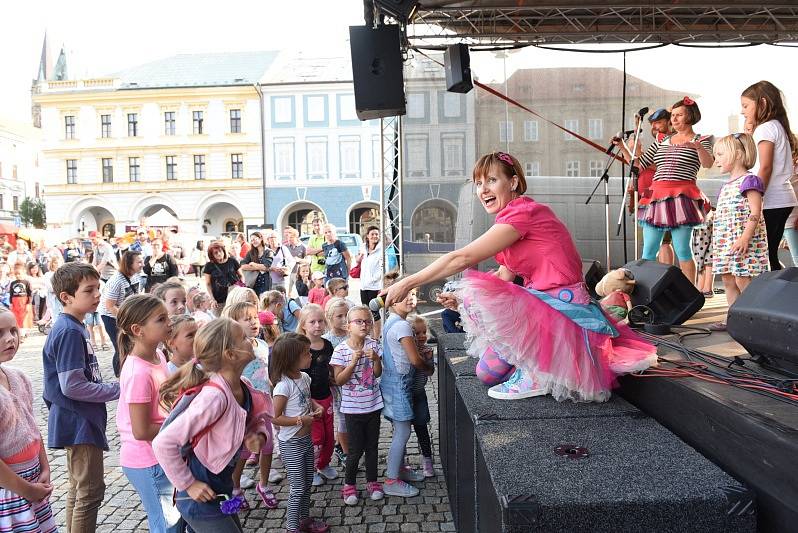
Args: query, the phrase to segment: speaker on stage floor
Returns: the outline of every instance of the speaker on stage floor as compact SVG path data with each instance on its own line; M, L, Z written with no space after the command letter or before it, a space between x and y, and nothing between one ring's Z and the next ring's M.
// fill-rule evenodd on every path
M595 292L595 288L598 283L606 274L606 270L599 261L593 260L582 260L582 271L584 280L592 297L596 299L601 299Z
M754 278L729 309L726 332L752 355L766 357L772 365L794 373L798 373L798 268L794 267L778 271L766 272Z
M447 91L458 93L468 93L473 87L470 65L470 58L467 44L458 43L447 47L444 56L444 62Z
M360 120L365 120L402 115L406 113L400 31L398 25L384 25L375 29L364 26L350 26L350 42L356 113Z
M656 324L671 325L681 324L690 318L703 307L705 300L704 296L682 272L679 268L654 261L640 259L626 264L623 268L627 269L633 274L635 281L635 288L631 296L633 306L644 306L650 309L652 313L651 322Z

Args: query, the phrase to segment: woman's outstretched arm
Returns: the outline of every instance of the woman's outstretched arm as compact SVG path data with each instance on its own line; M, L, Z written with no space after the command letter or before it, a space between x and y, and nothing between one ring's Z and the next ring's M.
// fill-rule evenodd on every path
M394 302L402 300L411 289L437 279L442 279L465 270L509 247L521 237L514 227L508 224L496 224L474 241L462 248L442 256L420 271L404 278L392 285L383 293L386 308Z

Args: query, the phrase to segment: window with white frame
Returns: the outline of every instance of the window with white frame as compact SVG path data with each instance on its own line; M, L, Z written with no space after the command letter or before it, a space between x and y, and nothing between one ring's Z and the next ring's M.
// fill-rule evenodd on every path
M113 183L113 162L112 158L102 158L102 179L103 183Z
M176 180L177 178L176 174L177 168L176 156L170 155L165 157L166 169L166 180Z
M360 149L361 141L359 137L341 137L339 140L341 177L346 178L356 178L360 177Z
M111 138L111 114L102 114L101 117L101 138Z
M309 138L306 140L307 160L307 174L309 179L325 179L328 175L328 143L326 138Z
M193 155L194 167L194 176L195 180L201 180L206 178L206 168L205 155Z
M566 162L566 176L571 177L580 177L580 160L570 160Z
M409 176L418 177L429 176L429 148L428 137L425 135L408 135L406 138L406 168Z
M66 176L68 184L75 184L77 181L77 159L66 159Z
M241 109L229 109L230 119L230 133L241 133Z
M575 133L579 133L579 119L566 119L564 122L564 127L569 130ZM563 130L563 139L567 141L572 141L576 139L574 136L567 132Z
M530 162L525 162L525 177L535 177L540 176L540 161L534 161Z
M309 95L305 100L306 107L305 111L306 121L311 122L320 123L325 121L325 110L326 96L322 95Z
M461 117L461 95L457 93L452 93L448 91L444 93L443 102L443 116L446 118L457 118Z
M426 93L407 93L407 105L406 110L408 119L423 119L427 117L426 102Z
M599 160L589 160L589 177L600 177L603 173L603 162Z
M294 142L293 138L287 139L275 139L273 144L274 148L275 174L276 179L281 180L287 180L294 179L295 173L294 146Z
M164 113L164 134L167 136L174 136L176 133L176 126L175 111L168 111Z
M244 177L243 166L243 154L239 153L234 153L236 154L231 154L231 175L233 179L241 179Z
M71 115L64 116L65 128L65 139L75 139L75 116Z
M273 107L274 113L273 122L280 124L290 124L293 120L293 97L273 97Z
M537 120L525 120L524 123L524 142L535 142L539 141L539 124Z
M337 119L344 121L355 121L359 120L357 116L354 94L346 94L340 96L340 107L339 111L340 115Z
M588 119L588 137L592 139L603 139L603 119Z
M499 142L513 142L513 121L499 121Z
M200 110L196 110L192 112L192 116L193 134L198 135L203 134L204 128L204 112Z
M140 182L140 157L129 157L129 182Z
M127 113L128 129L128 137L134 137L138 136L138 113Z
M443 164L444 175L449 176L463 176L465 173L464 154L465 146L465 139L463 135L444 135L441 142L442 146Z

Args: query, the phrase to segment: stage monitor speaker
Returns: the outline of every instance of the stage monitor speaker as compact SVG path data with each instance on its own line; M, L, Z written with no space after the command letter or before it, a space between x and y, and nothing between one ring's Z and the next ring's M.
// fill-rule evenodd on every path
M599 261L593 260L582 260L582 271L584 280L592 297L597 299L599 298L595 291L595 287L607 272L606 271Z
M746 349L752 355L765 357L772 365L793 373L798 373L798 268L794 267L766 273L756 276L728 310L727 331L731 337Z
M652 312L652 319L653 324L676 325L681 324L690 318L703 307L705 300L704 296L682 272L679 268L654 261L641 260L627 263L624 267L633 273L636 284L631 297L633 306L647 306Z
M468 47L464 44L455 44L447 47L444 55L445 75L446 79L447 91L458 93L468 93L473 87L470 65L470 59Z
M386 117L404 115L406 111L404 89L400 31L398 25L384 25L374 29L363 26L350 26L350 42L356 111L358 118L362 121Z

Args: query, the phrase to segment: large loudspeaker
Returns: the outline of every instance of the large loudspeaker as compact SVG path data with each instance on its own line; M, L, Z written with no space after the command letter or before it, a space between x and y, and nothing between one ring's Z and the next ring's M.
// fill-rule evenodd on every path
M360 121L406 114L400 32L398 25L384 25L374 29L363 26L350 26L350 42L356 112Z
M765 357L774 365L790 372L798 373L798 268L794 267L783 270L763 273L755 278L730 308L728 313L727 330L730 336L747 350L752 355Z
M705 300L704 296L682 272L679 268L654 261L641 260L628 263L623 267L632 272L636 283L631 299L634 306L647 306L653 313L652 321L656 324L673 325L681 324L690 318L703 307Z
M468 93L473 87L470 66L470 59L468 47L464 44L455 44L447 47L444 56L444 60L447 91L458 93Z

